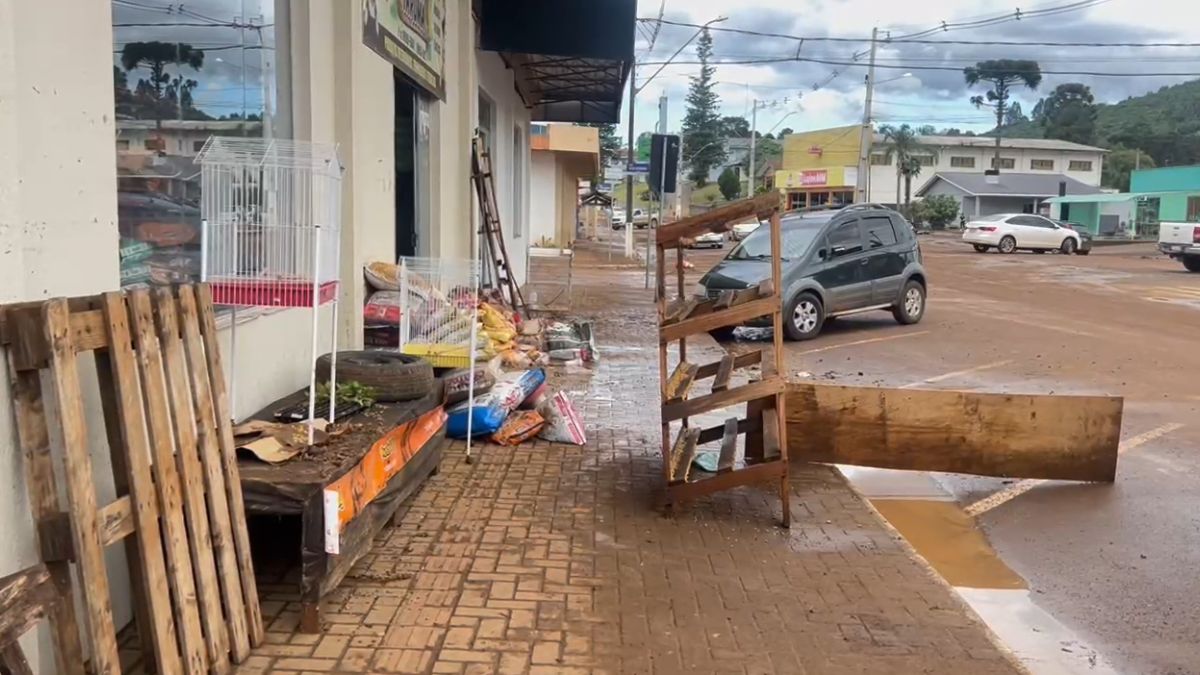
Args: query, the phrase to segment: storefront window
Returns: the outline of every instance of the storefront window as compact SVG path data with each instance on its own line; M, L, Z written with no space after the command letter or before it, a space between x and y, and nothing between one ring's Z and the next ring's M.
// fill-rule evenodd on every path
M289 137L290 117L287 96L286 67L280 67L276 54L286 54L286 38L277 50L276 36L286 37L287 0L200 0L184 3L155 0L113 0L113 63L121 286L165 284L200 280L201 213L199 168L193 161L210 136Z

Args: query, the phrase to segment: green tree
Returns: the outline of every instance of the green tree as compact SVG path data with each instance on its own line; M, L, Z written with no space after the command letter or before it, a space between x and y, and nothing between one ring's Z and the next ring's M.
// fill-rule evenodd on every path
M736 171L731 167L726 167L719 176L718 181L718 187L723 197L728 201L733 201L739 197L741 189L741 182Z
M722 127L719 112L720 100L714 86L715 67L710 64L712 53L712 36L706 28L698 40L697 55L700 65L700 74L692 77L686 101L686 112L682 123L683 139L683 155L690 159L688 176L698 187L706 185L710 171L724 161L726 154L721 135Z
M177 115L185 118L192 117L186 113L194 108L191 92L198 85L197 81L177 74L173 77L167 70L167 66L187 67L197 71L203 67L205 54L203 50L195 48L191 44L148 41L127 43L121 50L121 66L128 72L144 67L150 71L150 77L139 79L134 92L135 103L156 121L156 128L161 129L162 119Z
M912 182L915 177L919 176L922 170L922 165L916 156L909 156L900 163L898 170L904 181L904 204L906 209L910 207Z
M750 124L745 118L738 116L725 116L720 118L720 133L723 138L749 138L751 134Z
M911 158L917 146L917 134L909 124L903 124L898 127L890 125L883 125L879 130L884 139L884 148L889 162L894 162L897 168L896 177L896 205L901 204L901 182L906 162Z
M963 72L965 81L968 86L986 84L991 87L982 95L971 96L970 101L977 109L987 107L994 110L996 119L995 158L995 167L1000 165L1000 140L1013 87L1022 86L1035 90L1043 78L1037 61L1025 60L1001 59L980 61L976 65L965 68Z
M1095 143L1097 110L1092 92L1088 86L1081 83L1065 83L1057 86L1053 92L1041 102L1041 117L1040 122L1046 138L1057 139L1084 144Z
M1144 168L1155 168L1156 164L1153 158L1141 149L1121 148L1113 149L1105 158L1102 170L1102 185L1109 188L1113 188L1123 192L1129 192L1130 186L1131 172L1137 167Z
M956 199L949 195L932 195L912 205L915 220L927 223L935 229L941 229L958 217L959 205Z
M790 127L786 127L779 131L777 138L781 139L786 136L795 133Z
M1009 105L1008 109L1005 113L1004 122L1005 126L1012 126L1024 122L1028 122L1029 118L1025 115L1019 102L1014 101Z

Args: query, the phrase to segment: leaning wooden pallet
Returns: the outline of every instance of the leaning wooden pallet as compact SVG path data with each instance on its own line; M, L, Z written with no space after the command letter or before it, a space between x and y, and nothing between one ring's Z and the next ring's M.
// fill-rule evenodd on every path
M161 673L225 673L263 641L263 625L252 567L225 394L208 289L183 286L152 295L147 289L0 307L0 341L7 349L19 438L26 457L28 484L44 562L59 591L69 598L72 584L69 564L73 562L83 598L84 621L77 623L71 602L62 603L49 614L58 663L82 663L81 642L90 646L91 672L106 675L121 672L103 549L119 541L126 545L136 621L144 658ZM84 402L92 397L100 400L117 498L109 504L98 504L89 445L95 435L89 431ZM61 506L49 438L61 439L62 475L68 502ZM97 392L86 392L79 361L89 356L95 360ZM42 390L43 370L52 390Z
M662 399L662 458L670 505L737 486L777 481L781 502L783 527L790 527L790 511L786 433L783 416L785 383L782 376L781 255L780 195L771 193L660 227L657 232L657 299L659 322L659 358ZM770 278L753 287L738 291L727 291L714 298L688 298L684 276L684 250L695 237L708 232L727 232L737 222L750 218L769 219L772 252ZM772 317L775 338L771 347L738 355L728 354L718 361L702 365L688 362L687 338L766 316ZM691 468L699 446L720 442L716 473L702 477ZM703 429L691 427L691 417L744 404L746 409L745 417L732 416L721 424ZM673 299L667 298L666 250L675 249L677 293ZM731 384L735 372L758 365L762 376L743 384ZM669 348L672 341L678 341L678 357L673 369L669 364ZM745 449L741 463L737 459L738 436L745 435ZM693 393L696 384L712 378L708 392ZM679 424L672 439L672 423Z

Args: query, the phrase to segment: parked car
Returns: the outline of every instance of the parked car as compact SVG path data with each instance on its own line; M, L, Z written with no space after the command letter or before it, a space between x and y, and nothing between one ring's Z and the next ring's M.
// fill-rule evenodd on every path
M611 215L611 225L612 229L617 230L624 229L625 225L625 213L624 209L614 208Z
M1056 220L1059 225L1072 230L1079 234L1080 238L1079 247L1076 252L1079 255L1086 255L1090 254L1093 244L1093 237L1090 231L1086 227L1081 224L1068 221Z
M781 221L784 328L788 340L807 340L818 336L827 318L874 310L889 310L900 324L915 324L922 319L925 309L927 279L918 242L910 224L897 212L871 204L835 210L785 214ZM771 229L762 226L750 234L700 280L705 296L716 299L722 291L752 287L771 276ZM768 325L765 318L753 322L749 325Z
M636 229L645 229L647 226L655 229L658 225L658 220L647 211L642 209L634 209L631 221Z
M756 220L740 223L734 225L730 232L730 238L734 241L740 241L760 227L763 223Z
M1191 272L1200 272L1200 225L1193 223L1165 223L1160 223L1159 249L1172 258L1181 261L1186 269Z
M706 232L694 238L688 246L688 248L723 248L725 243L725 238L723 233L715 232Z
M1057 250L1065 254L1080 253L1084 237L1074 230L1063 226L1048 218L1033 214L1010 214L978 216L966 224L962 237L963 242L972 244L977 252L985 252L993 248L1007 254L1020 250L1042 251Z

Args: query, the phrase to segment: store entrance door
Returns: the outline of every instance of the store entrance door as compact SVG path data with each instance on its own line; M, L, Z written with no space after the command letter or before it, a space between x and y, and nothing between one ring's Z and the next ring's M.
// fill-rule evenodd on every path
M418 248L417 207L417 177L416 173L417 145L417 89L397 70L393 70L394 80L394 107L395 197L396 201L395 216L395 251L396 257L417 255Z

